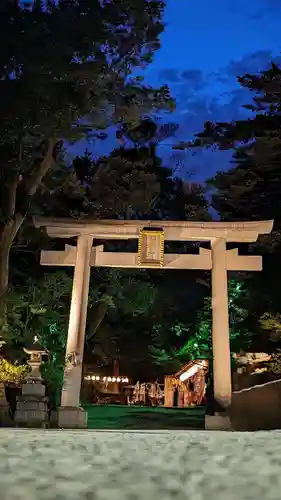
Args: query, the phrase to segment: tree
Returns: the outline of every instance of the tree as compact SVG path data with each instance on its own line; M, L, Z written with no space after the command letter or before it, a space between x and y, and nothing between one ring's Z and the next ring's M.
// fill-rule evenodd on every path
M263 165L264 161L269 161L278 163L278 158L280 154L280 135L279 131L280 117L281 87L281 69L278 64L272 63L270 69L253 75L247 74L238 78L239 84L250 91L254 96L251 104L243 105L243 108L251 112L244 120L228 122L206 122L204 128L203 132L197 133L193 141L183 142L173 147L176 149L180 149L204 147L217 147L221 150L241 149L254 159L255 164Z
M63 272L46 273L40 278L26 277L25 283L10 289L5 299L7 307L7 319L8 327L4 339L3 354L7 360L22 362L26 361L26 356L22 348L32 343L35 336L38 336L40 342L48 354L48 359L43 362L42 369L43 379L47 385L48 393L52 406L59 398L63 377L69 306L69 295L72 284L70 276Z
M190 360L205 357L210 358L212 353L212 315L211 300L209 297L204 300L202 307L197 315L196 321L190 326L177 322L170 328L174 338L172 343L167 348L167 343L163 339L160 329L156 327L154 333L154 340L155 344L151 346L150 351L155 362L160 365L164 364L167 370L177 370L185 363ZM243 349L247 349L251 343L253 335L248 328L247 322L248 312L245 303L247 299L247 291L242 282L231 280L229 283L229 302L230 332L231 352L239 352Z
M120 329L118 325L119 322L123 323L129 317L136 322L152 308L156 297L157 290L149 276L143 271L136 271L132 272L128 270L111 269L97 270L93 272L95 285L91 289L89 298L90 304L88 314L86 337L86 342L94 356L104 363L108 363L108 360L113 360L118 354L118 334L116 338L116 332L119 331L119 342L120 340Z
M246 75L238 79L240 84L254 93L253 102L244 107L252 112L251 116L241 120L229 123L206 123L204 131L198 134L193 142L180 145L180 147L215 147L221 150L229 149L233 151L233 162L235 166L226 172L219 172L208 183L213 188L212 205L219 213L223 220L253 220L274 218L275 222L273 234L265 239L271 247L273 242L280 243L280 195L281 179L279 166L281 157L281 137L280 133L281 117L280 113L281 103L281 70L276 64L272 64L272 68L257 75Z
M71 289L72 283L71 277L65 272L51 272L45 274L41 277L26 277L25 283L14 288L11 287L6 297L8 328L3 349L7 359L19 359L23 356L22 347L32 342L36 335L44 342L44 346L50 351L53 340L51 333L57 331L62 331L66 340L66 329L69 304L69 293ZM46 341L42 340L46 337Z
M30 371L30 367L27 365L23 365L16 363L11 363L1 357L0 362L0 383L9 384L13 384L20 385L24 383L26 377Z
M279 348L273 353L272 358L272 359L270 362L267 370L275 375L275 377L280 378L281 374L281 349Z
M78 177L85 186L86 194L88 201L87 207L84 207L84 212L92 213L94 217L103 218L116 218L123 219L138 218L138 215L146 216L150 212L152 207L157 199L159 194L159 185L155 170L161 168L161 161L149 147L145 147L138 149L129 149L121 148L113 151L109 156L100 158L96 161L91 160L90 156L74 159L74 167Z
M44 272L40 277L26 277L25 283L10 290L6 296L8 327L4 340L3 353L6 359L21 362L25 361L26 357L23 351L23 347L32 342L35 335L39 338L41 344L49 354L48 360L44 361L42 367L42 374L48 389L48 394L54 405L59 399L63 379L65 352L72 281L70 274L64 271ZM91 363L96 362L107 365L118 356L119 347L118 342L122 344L122 333L115 325L129 317L136 323L139 317L146 314L153 304L156 296L156 289L143 271L131 273L126 270L108 269L101 270L92 270L93 284L90 288L89 305L86 333L86 359L91 354Z
M280 313L281 273L280 261L281 257L281 173L280 169L281 157L281 69L278 65L273 63L270 69L255 75L246 75L238 79L240 84L253 94L253 102L245 107L250 113L245 119L229 123L206 123L204 131L198 134L191 144L183 144L179 147L214 147L220 150L233 150L233 166L228 172L218 172L213 179L208 180L212 191L212 206L219 213L221 220L261 220L274 219L274 228L270 235L259 238L258 242L249 246L249 251L263 256L263 272L253 275L247 279L247 285L251 299L250 304L252 320L256 332L266 337L267 332L272 328L271 338L275 337L276 327ZM267 349L273 349L268 343Z
M36 212L34 201L38 189L46 175L54 168L62 150L62 138L68 140L76 139L93 130L93 137L98 136L96 130L106 128L109 124L134 123L146 112L170 106L171 101L167 87L156 89L144 86L139 78L131 79L130 75L134 67L146 65L151 60L153 53L159 46L159 36L163 29L161 21L164 5L162 1L138 0L120 0L109 2L75 0L44 3L38 0L34 3L32 8L21 8L19 1L7 1L1 4L0 41L2 48L0 59L1 97L0 112L1 116L0 135L0 182L1 186L0 227L0 300L4 295L8 286L9 257L12 244L26 218Z
M176 127L172 124L158 124L156 118L143 118L139 124L131 129L128 124L119 130L120 136L131 139L118 148L113 150L110 154L96 159L87 150L83 156L74 158L71 169L64 166L58 166L50 175L46 176L43 189L38 190L41 210L46 216L54 213L58 216L70 215L75 217L112 218L126 219L133 218L166 218L169 209L169 215L173 217L175 211L179 212L179 207L172 208L176 197L178 206L180 197L182 205L181 210L182 214L176 213L177 218L185 216L188 209L186 202L193 198L194 202L198 204L200 199L202 210L206 212L206 203L202 188L190 189L187 196L183 197L183 183L179 180L172 179L172 169L166 167L157 153L157 145L165 138L172 134Z
M185 183L179 179L173 179L171 170L164 167L156 153L156 145L162 135L157 126L155 135L150 135L145 144L127 145L114 151L106 157L95 160L88 154L74 160L72 168L66 169L63 162L58 162L55 168L45 176L44 185L38 188L36 201L45 215L82 217L153 218L160 220L164 218L180 219L190 217L194 219L208 218L207 205L202 187ZM89 307L86 334L85 359L91 363L108 364L118 356L126 367L129 359L133 359L134 366L141 370L138 358L142 359L143 365L147 368L149 361L147 353L153 321L171 324L173 315L179 317L187 310L186 303L188 293L189 313L190 318L192 308L190 295L194 295L194 285L190 286L194 275L192 271L187 287L187 272L180 280L176 272L152 272L140 270L95 269L91 271L94 279L90 287ZM38 253L44 242L45 234L31 233L29 228L27 246L15 246L11 253L11 273L13 288L26 302L20 313L20 320L27 315L25 309L30 310L34 285L36 289L35 297L42 301L44 313L39 316L32 314L26 330L29 336L40 333L41 342L55 355L44 366L44 376L53 386L60 387L64 360L62 354L65 343L70 291L69 273L46 273L38 264ZM26 336L15 328L13 316L9 311L8 321L14 334L11 340L6 336L9 346L14 349L21 338L20 349L26 341ZM52 280L65 279L69 289L56 283L58 288L66 292L54 303L50 287L46 280L49 275ZM106 242L111 251L131 249L132 242ZM49 311L56 312L59 303L61 324L50 319ZM162 306L170 315L161 316ZM179 280L183 289L179 294L178 286ZM166 294L165 306L161 297ZM46 293L40 294L41 286ZM59 348L59 362L56 354ZM131 333L136 332L138 339ZM171 287L171 280L176 285Z
M281 314L277 312L278 313L272 313L266 312L261 316L260 321L261 328L265 331L269 332L271 342L280 342L281 338Z

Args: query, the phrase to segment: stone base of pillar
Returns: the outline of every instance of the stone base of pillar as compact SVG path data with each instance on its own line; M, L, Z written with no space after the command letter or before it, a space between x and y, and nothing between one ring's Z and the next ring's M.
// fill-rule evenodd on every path
M10 412L10 408L6 398L5 391L5 387L3 383L0 383L0 426L10 426L12 422Z
M215 415L205 415L205 430L216 431L231 431L232 427L231 422L229 418L226 414L215 413Z
M58 427L65 429L87 429L87 422L88 416L84 409L80 407L58 407Z
M10 411L9 404L4 400L0 400L0 426L4 426L3 427L12 425L12 421Z

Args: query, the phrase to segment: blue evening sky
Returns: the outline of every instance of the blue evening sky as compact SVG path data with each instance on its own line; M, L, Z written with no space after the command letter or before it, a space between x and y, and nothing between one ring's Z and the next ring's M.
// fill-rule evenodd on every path
M144 71L145 81L153 85L168 84L177 101L177 109L169 119L180 124L179 129L174 138L166 140L159 149L165 165L175 167L177 175L201 181L213 175L216 170L228 169L229 163L229 153L220 153L200 152L192 155L188 152L176 153L171 150L171 144L180 140L189 140L195 132L202 130L205 120L230 120L243 116L242 104L250 101L248 92L240 88L236 81L236 76L241 76L248 72L256 72L267 68L272 59L278 57L281 51L281 35L280 31L281 11L281 0L168 0L165 15L166 28L161 40L162 47L155 56L154 62ZM99 146L95 143L95 150L88 143L87 148L95 153L107 153L114 145L114 141L110 138ZM86 146L83 142L81 150Z

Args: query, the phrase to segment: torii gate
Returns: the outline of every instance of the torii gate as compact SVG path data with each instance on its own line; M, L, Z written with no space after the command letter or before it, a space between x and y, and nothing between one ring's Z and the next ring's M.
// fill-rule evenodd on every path
M74 266L74 274L66 352L66 360L63 389L59 411L59 426L64 428L87 427L86 415L80 405L80 393L89 286L90 266L101 267L210 270L212 277L212 329L214 392L215 398L223 407L230 406L232 392L231 379L227 271L262 271L262 256L240 256L237 249L227 250L226 246L227 242L255 242L259 235L271 233L274 221L228 222L151 221L88 220L36 218L35 223L36 228L46 228L48 235L54 238L70 238L77 237L77 247L66 245L64 251L41 251L41 264L48 266ZM181 241L211 242L211 250L199 248L199 254L164 254L164 241ZM93 246L93 240L112 240L114 239L124 240L135 239L139 241L138 252L103 252L103 246Z

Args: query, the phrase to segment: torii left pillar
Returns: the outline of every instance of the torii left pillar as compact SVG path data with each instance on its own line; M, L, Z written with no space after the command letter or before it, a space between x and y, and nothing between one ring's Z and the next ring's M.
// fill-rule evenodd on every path
M58 410L58 426L62 428L87 428L87 416L80 404L80 393L82 378L82 369L85 335L89 289L90 271L90 265L93 237L89 235L80 235L77 240L76 255L70 311L65 363L64 382L61 399L61 405Z
M228 299L227 266L227 253L225 240L221 238L215 238L211 241L212 261L212 334L213 356L213 366L214 394L215 400L223 407L227 408L231 403L232 388L231 377L231 364L230 341L229 322ZM248 258L244 257L245 261Z

